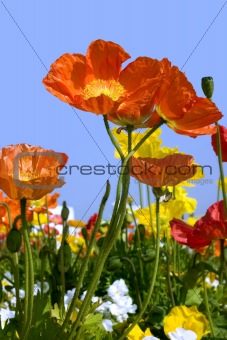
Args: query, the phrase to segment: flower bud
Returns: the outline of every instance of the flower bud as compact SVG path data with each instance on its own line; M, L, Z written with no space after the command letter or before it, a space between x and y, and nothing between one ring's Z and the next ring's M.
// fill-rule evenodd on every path
M127 213L126 214L125 218L126 222L126 223L131 224L133 221L133 216L131 214Z
M63 222L67 221L69 214L69 210L67 206L65 201L63 201L63 205L61 213L62 220L65 221Z
M119 270L122 266L123 265L120 259L121 258L119 258L115 256L114 256L110 258L107 263L107 270L110 271L115 271Z
M213 94L214 88L214 82L212 77L210 76L206 76L208 77L203 77L201 83L202 89L206 98L211 99Z
M22 237L20 232L19 231L19 230L13 228L8 234L7 236L6 243L7 247L10 252L15 253L19 251L21 247L22 241Z
M61 272L61 254L63 251L64 265L64 272L68 271L71 265L71 260L72 254L71 249L68 243L65 241L64 245L59 248L57 256L57 260L58 268L59 272Z
M145 253L142 257L142 258L145 263L153 262L156 256L156 250L154 249L147 249Z

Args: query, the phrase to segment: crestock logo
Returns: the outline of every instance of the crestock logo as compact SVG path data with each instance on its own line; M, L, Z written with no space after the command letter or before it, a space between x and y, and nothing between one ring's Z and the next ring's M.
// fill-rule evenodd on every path
M212 175L212 167L208 165L200 166L201 165L184 166L186 165L180 166L173 166L169 165L163 168L152 165L148 165L145 162L145 168L139 165L131 166L118 166L109 164L107 165L92 165L94 166L88 165L71 165L60 167L56 167L56 174L63 176L68 175L72 175L76 173L87 176L90 175L97 175L99 176L107 174L110 175L120 175L124 167L124 174L128 174L129 172L133 175L151 175L149 176L160 174L164 174L168 176L173 176L178 174L183 176L187 176L189 174L195 174L198 168L201 169L202 176L204 173L204 169L207 168L210 170L210 175Z
M33 169L33 164L37 164L37 161L42 162L42 158L46 158L45 159L46 164L49 157L49 164L56 164L56 160L60 164L64 164L63 154L52 151L46 151L40 152L36 151L34 152L22 152L16 155L13 164L13 179L16 186L22 189L34 189L32 190L43 189L51 190L58 188L62 186L62 182L61 179L58 179L57 183L53 184L39 183L35 184L27 183L26 182L31 180L38 179L42 177L42 173L37 173L35 169ZM20 170L23 161L27 163L28 161L31 165L31 169L27 170L22 174ZM57 166L58 170L62 168L61 166Z

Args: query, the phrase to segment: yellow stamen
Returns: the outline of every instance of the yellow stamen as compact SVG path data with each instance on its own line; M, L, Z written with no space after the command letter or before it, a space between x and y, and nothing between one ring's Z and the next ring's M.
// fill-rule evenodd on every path
M103 94L109 97L114 101L116 101L122 96L125 91L123 86L118 82L114 80L108 80L96 79L91 82L91 83L86 85L84 89L83 98L86 100L93 97L97 97Z

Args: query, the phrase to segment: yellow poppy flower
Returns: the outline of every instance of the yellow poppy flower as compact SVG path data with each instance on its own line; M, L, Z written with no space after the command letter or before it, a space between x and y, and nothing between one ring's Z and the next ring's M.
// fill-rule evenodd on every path
M135 153L133 157L143 157L158 158L162 158L170 154L177 152L179 153L178 148L175 148L161 147L162 143L162 141L159 137L163 131L159 128L148 138L146 140ZM124 154L127 154L127 148L128 138L126 133L122 131L119 135L117 132L117 128L113 128L112 132L122 150ZM146 134L147 134L148 130L147 130L143 133L132 132L132 147L133 149ZM115 149L115 157L119 159L119 154Z
M42 224L46 224L48 223L47 214L42 213L38 214L34 212L33 217L33 219L32 224L38 226L39 226L39 221L42 226ZM39 218L38 220L38 216L39 214Z
M130 332L128 335L127 339L130 340L142 340L146 337L148 336L152 336L151 332L150 331L148 327L144 333L137 324L136 326L135 324L135 326ZM157 339L158 340L157 338L153 337L153 339Z
M79 220L71 220L67 221L67 223L70 227L81 228L85 227L86 225L87 224L83 221Z
M217 182L216 180L216 183L219 187L220 191L222 189L221 182L219 179ZM225 187L226 192L227 190L227 177L225 177L224 179Z
M160 203L160 215L161 235L162 238L165 235L168 239L170 236L170 231L169 222L174 218L182 218L183 214L187 213L191 214L195 212L197 202L195 198L187 197L187 192L181 185L177 185L174 190L175 190L175 198L168 202L164 202ZM150 211L149 207L144 208L136 210L134 214L137 219L139 224L142 224L149 228L151 228L153 232L156 230L156 202L151 205L151 211L152 213L150 217Z
M207 329L209 324L207 319L206 318L203 314L199 312L196 306L189 307L189 308L185 306L179 306L172 308L168 315L164 317L163 323L164 327L164 331L167 336L169 332L175 332L177 328L183 328L186 330L190 330L194 332L197 336L197 340L201 339L203 335L204 335L210 332Z
M73 253L78 253L81 248L86 249L85 241L83 237L81 236L76 236L70 235L67 239L67 241Z

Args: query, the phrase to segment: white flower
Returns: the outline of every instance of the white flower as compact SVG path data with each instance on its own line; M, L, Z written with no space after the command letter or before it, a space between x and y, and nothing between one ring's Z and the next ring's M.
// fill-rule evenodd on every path
M107 332L112 332L113 330L112 328L113 324L111 320L107 319L103 319L102 322L103 327L104 327Z
M171 340L195 340L197 339L197 335L192 331L190 330L186 330L183 328L176 328L176 332L169 332L168 335L170 339Z
M114 303L110 305L109 309L111 314L116 317L116 318L118 322L122 322L126 320L127 320L128 316L127 312L127 308L123 306L120 306L115 303Z
M209 277L206 277L205 282L211 287L215 287L216 289L219 284L219 281L215 279L212 283Z
M15 311L12 311L8 309L5 309L1 308L0 311L1 324L2 328L4 327L4 323L5 323L7 319L14 318L15 314Z
M99 307L97 307L95 311L99 312L100 313L104 314L109 311L110 304L111 305L113 304L109 301L105 301L107 302L103 302Z
M23 289L19 289L19 296L22 300L25 296L25 291ZM15 295L16 295L16 289L14 288L10 291Z
M137 309L137 305L133 304L132 305L133 301L132 298L129 296L122 296L117 302L118 306L121 307L125 307L127 311L127 313L133 313L131 314L135 313L136 309Z
M75 292L75 288L71 290L68 290L66 294L64 296L64 301L65 309L67 309L69 304L71 301Z
M39 290L41 293L41 282L37 282L34 286L34 290L33 294L35 297L38 293ZM43 283L43 291L44 293L48 292L49 288L49 283L45 281Z
M159 339L153 336L145 336L145 337L141 339L143 340L159 340Z
M117 280L111 285L110 285L107 291L108 294L112 299L115 302L119 301L119 299L123 296L129 292L128 287L126 285L124 280L122 279L118 280Z

